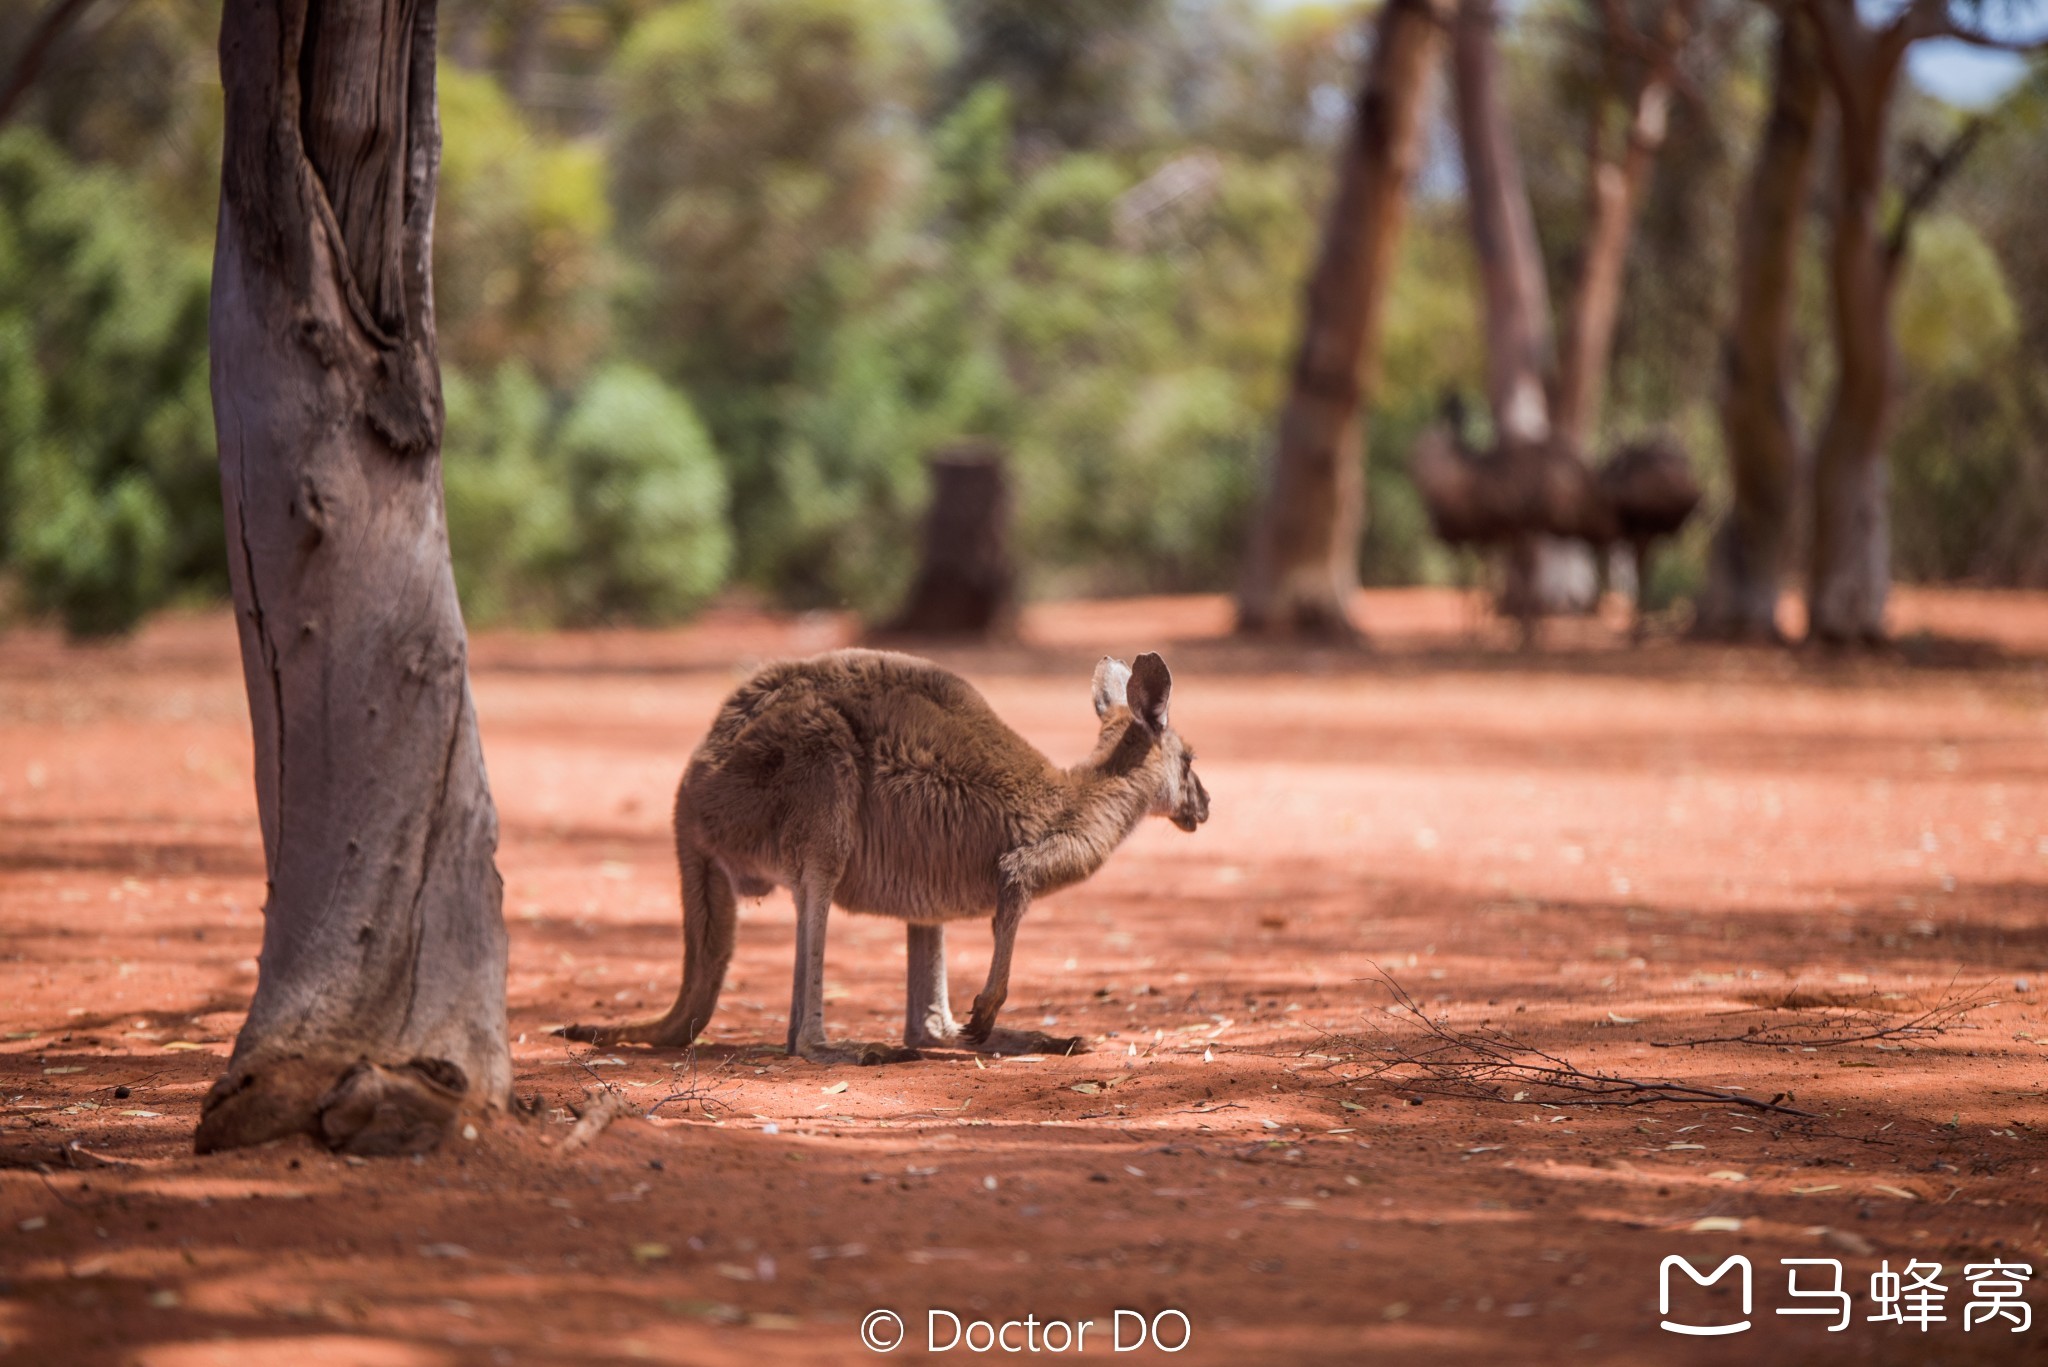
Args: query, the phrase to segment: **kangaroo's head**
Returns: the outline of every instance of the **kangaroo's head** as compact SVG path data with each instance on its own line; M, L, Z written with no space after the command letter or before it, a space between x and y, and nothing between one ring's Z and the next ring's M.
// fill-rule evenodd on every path
M1107 656L1097 665L1093 682L1093 701L1107 740L1112 728L1126 727L1148 744L1147 759L1155 749L1158 756L1159 785L1150 810L1153 815L1166 816L1184 831L1193 832L1209 815L1209 795L1193 769L1194 753L1170 724L1168 710L1172 681L1166 665L1156 652L1139 655L1132 666Z

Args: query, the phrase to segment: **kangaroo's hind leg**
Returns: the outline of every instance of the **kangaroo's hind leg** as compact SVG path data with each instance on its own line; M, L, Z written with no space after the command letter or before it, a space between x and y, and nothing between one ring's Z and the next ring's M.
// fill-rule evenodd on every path
M735 891L726 873L715 861L685 838L679 838L678 849L682 889L684 954L682 987L670 1011L658 1018L614 1026L573 1025L556 1032L571 1039L607 1046L622 1043L640 1043L679 1048L690 1046L707 1025L716 1008L734 947L737 906Z
M828 1042L824 1026L823 979L827 924L837 869L828 875L814 866L794 880L797 909L796 949L787 1051L815 1063L854 1063L868 1065L917 1059L916 1050L877 1043L848 1042L837 1046Z
M818 745L807 757L799 787L792 784L781 838L783 866L788 869L797 915L796 938L787 1052L813 1062L874 1064L916 1058L916 1051L880 1044L848 1043L836 1046L827 1041L824 1019L823 982L828 919L837 888L852 855L861 783L852 755L851 736L846 736L844 750ZM819 728L829 735L846 727L843 719Z
M957 1046L959 1028L950 1011L945 958L945 928L943 923L926 924L910 923L906 929L907 966L905 1044L909 1048Z

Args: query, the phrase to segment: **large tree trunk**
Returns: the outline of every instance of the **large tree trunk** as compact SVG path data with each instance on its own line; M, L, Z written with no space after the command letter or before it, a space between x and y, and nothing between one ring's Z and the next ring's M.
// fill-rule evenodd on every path
M1364 525L1363 406L1376 379L1381 316L1391 283L1410 185L1419 159L1427 83L1442 46L1443 0L1387 0L1377 22L1375 46L1357 101L1317 262L1305 292L1302 334L1277 435L1267 498L1253 530L1238 600L1240 630L1348 638L1353 632L1347 605L1357 585L1358 542Z
M1677 55L1690 36L1695 0L1675 0L1664 7L1657 33L1647 40L1648 50L1628 107L1628 120L1618 157L1609 152L1604 101L1596 105L1590 131L1588 176L1589 222L1560 356L1552 419L1556 439L1570 450L1586 455L1598 424L1637 211L1665 139ZM1619 45L1633 35L1613 32L1607 41Z
M1810 638L1831 643L1876 643L1885 639L1884 617L1889 584L1888 474L1883 452L1893 401L1894 347L1891 322L1894 265L1886 250L1881 215L1890 108L1910 36L1898 25L1874 34L1862 26L1853 0L1815 0L1811 7L1822 53L1834 85L1839 129L1835 215L1828 257L1831 329L1837 360L1837 380L1816 448L1807 604Z
M1781 17L1773 77L1772 104L1748 188L1740 230L1733 316L1723 344L1723 384L1719 408L1733 485L1733 501L1714 539L1708 583L1698 605L1697 633L1714 639L1781 640L1775 617L1790 547L1803 452L1791 391L1792 343L1797 269L1819 125L1824 106L1825 80L1807 17L1795 7Z
M256 787L269 879L258 986L227 1071L206 1099L196 1141L201 1152L306 1131L356 1153L431 1147L466 1106L503 1104L511 1081L504 1006L506 948L494 856L496 829L467 681L466 647L445 538L439 463L441 412L430 279L432 218L439 138L434 99L434 0L228 0L219 48L226 99L222 196L213 282L212 377L233 590L255 740Z
M1569 520L1567 505L1588 482L1576 451L1552 449L1555 432L1546 382L1555 361L1550 302L1531 209L1500 90L1497 16L1493 0L1463 0L1453 29L1452 58L1457 123L1467 185L1468 212L1482 287L1487 357L1487 392L1501 454L1523 492L1525 530L1509 556L1500 607L1523 623L1525 642L1539 613L1589 607L1598 587L1592 557L1586 548L1541 534L1541 525Z

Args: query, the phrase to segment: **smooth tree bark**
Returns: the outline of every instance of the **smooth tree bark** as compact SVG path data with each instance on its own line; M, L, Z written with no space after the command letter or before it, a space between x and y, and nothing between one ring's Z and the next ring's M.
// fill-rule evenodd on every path
M1732 319L1724 337L1719 415L1733 483L1733 499L1713 542L1708 582L1697 605L1696 634L1712 639L1778 641L1777 611L1783 578L1789 563L1798 490L1804 465L1804 444L1792 395L1792 352L1797 270L1820 125L1826 106L1826 81L1807 14L1796 7L1781 12L1773 69L1771 109L1759 144L1741 214Z
M225 97L224 161L211 316L212 378L233 591L255 741L256 787L269 884L256 995L226 1071L204 1102L196 1146L204 1152L306 1131L351 1152L415 1151L433 1145L467 1109L503 1105L511 1085L504 1007L506 947L494 853L497 832L467 679L466 640L451 571L440 484L441 403L430 275L437 154L434 0L227 0L219 50Z
M1982 125L1971 125L1947 152L1932 159L1888 229L1883 221L1889 123L1909 47L1920 40L1940 37L2007 51L2037 51L2043 44L2005 41L1964 22L1957 12L1981 18L1985 5L1952 0L1912 0L1878 25L1867 24L1857 0L1806 0L1839 118L1833 229L1828 254L1831 329L1837 358L1837 380L1815 450L1807 608L1810 639L1832 644L1882 643L1890 570L1887 461L1884 453L1896 396L1893 307L1913 220L1972 146Z
M1374 46L1339 163L1336 193L1326 215L1320 251L1304 295L1302 331L1279 424L1264 505L1254 525L1238 596L1240 631L1342 639L1355 635L1348 604L1358 584L1356 560L1365 517L1363 408L1376 382L1382 315L1391 283L1412 180L1419 163L1428 84L1440 56L1448 0L1386 0L1376 23Z
M1639 71L1625 100L1625 123L1618 147L1608 133L1608 101L1598 101L1588 130L1588 228L1563 332L1552 417L1556 439L1574 451L1587 453L1599 421L1628 258L1640 206L1667 134L1679 54L1692 33L1697 0L1675 0L1662 6L1655 34L1636 35L1621 0L1607 0L1604 8L1610 48L1633 47L1641 50Z

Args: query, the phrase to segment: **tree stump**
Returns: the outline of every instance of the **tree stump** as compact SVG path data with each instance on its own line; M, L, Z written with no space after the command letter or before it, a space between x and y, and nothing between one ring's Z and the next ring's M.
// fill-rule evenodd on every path
M1009 538L1012 502L1007 472L1000 449L976 443L951 446L929 459L933 494L924 523L920 565L902 610L880 629L886 635L993 637L1010 634L1016 622L1016 575Z

